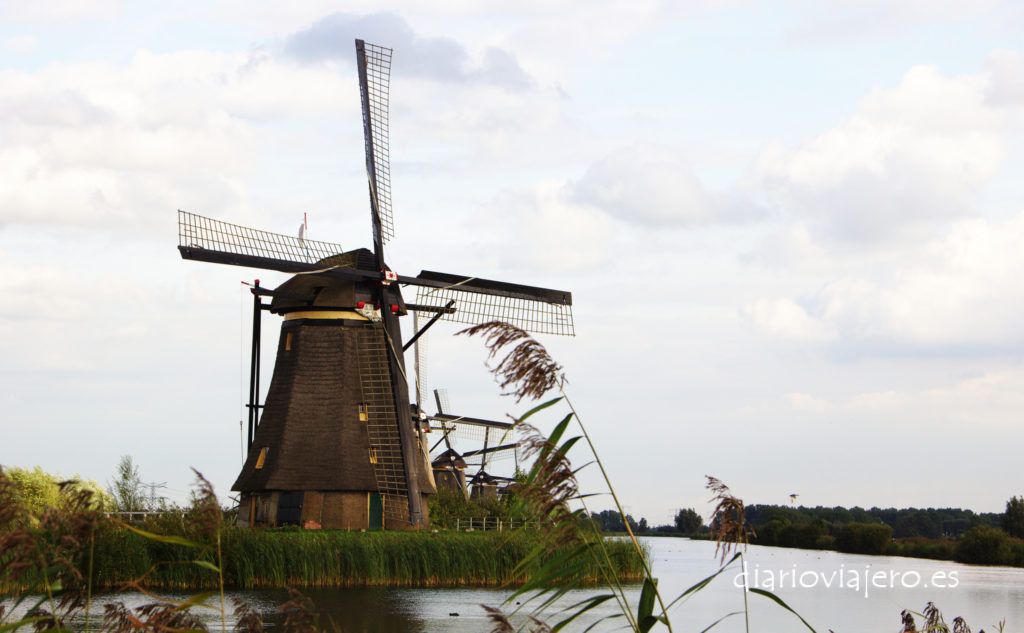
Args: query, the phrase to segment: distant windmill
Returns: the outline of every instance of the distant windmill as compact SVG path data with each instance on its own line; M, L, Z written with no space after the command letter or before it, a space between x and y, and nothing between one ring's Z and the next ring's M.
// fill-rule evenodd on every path
M797 499L799 495L796 493L791 493L789 496L791 503L791 504L795 504L796 500Z
M515 459L518 467L518 444L509 437L513 424L509 423L452 414L446 390L434 389L437 414L425 417L430 420L432 431L439 432L441 436L430 449L433 472L438 486L460 491L466 498L493 497L501 493L514 478L490 474L486 470L488 464L504 459ZM466 469L476 466L476 472L470 475L468 482Z
M345 251L337 244L308 239L305 217L297 237L265 232L179 211L179 252L184 259L279 271L294 275L274 290L255 284L247 459L232 489L241 492L238 523L252 525L297 525L328 528L425 527L429 520L424 496L435 491L426 435L432 428L419 409L422 384L417 384L417 408L413 418L404 352L439 319L474 325L499 319L534 333L574 335L570 292L424 270L415 276L398 274L385 263L384 244L393 236L389 144L389 94L391 50L355 40L374 248ZM273 375L265 404L260 404L260 323L263 310L283 317ZM410 312L432 315L404 345L399 318ZM417 303L406 303L401 288L416 286ZM498 451L491 446L480 461Z

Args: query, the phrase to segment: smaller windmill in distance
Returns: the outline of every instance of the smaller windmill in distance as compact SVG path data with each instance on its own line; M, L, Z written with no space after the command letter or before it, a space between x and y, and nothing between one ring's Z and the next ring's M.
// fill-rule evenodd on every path
M797 499L799 495L796 493L791 493L789 496L791 504L791 505L795 504L796 500Z
M486 471L489 464L493 467L496 462L512 459L518 468L518 443L508 437L513 425L509 423L452 414L446 390L434 389L434 396L437 414L424 416L430 421L431 431L442 434L430 449L432 470L438 486L461 492L465 498L492 498L502 494L507 486L514 481L513 477L492 474ZM472 474L466 472L475 469Z

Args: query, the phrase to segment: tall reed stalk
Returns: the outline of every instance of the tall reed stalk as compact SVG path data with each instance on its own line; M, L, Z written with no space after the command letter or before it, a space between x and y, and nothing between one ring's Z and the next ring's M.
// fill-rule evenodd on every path
M532 409L515 422L523 429L536 460L527 483L526 497L534 501L542 518L548 519L555 529L556 544L563 548L578 532L578 513L568 511L569 503L575 503L586 513L586 503L578 488L575 471L566 455L579 439L583 439L593 461L598 466L605 488L622 520L634 551L643 557L644 577L638 602L632 608L623 586L610 570L605 575L610 594L602 594L581 602L554 626L555 630L562 628L591 609L612 598L618 604L620 613L609 617L623 617L634 632L645 633L659 623L672 633L669 609L681 600L700 590L741 556L740 551L726 564L725 557L734 547L747 544L747 534L741 501L731 495L725 486L713 487L714 478L709 478L709 486L719 502L713 521L719 521L718 544L722 557L719 571L666 604L641 544L629 525L620 499L590 434L564 388L567 382L561 367L540 343L523 330L504 322L494 321L462 330L459 334L483 337L491 361L504 353L492 370L502 388L519 402L526 398L536 400L553 390L560 392L558 397ZM557 567L568 563L563 556L554 556L539 578L517 591L510 600L532 591L541 601L532 614L537 617L575 586ZM569 412L546 439L525 422L526 418L563 400ZM759 589L743 587L744 613L749 628L748 591L762 594L796 615L813 632L813 628L774 594ZM512 624L499 609L489 612L497 631L506 630ZM562 440L568 425L573 419L581 435ZM567 550L574 555L585 553L595 556L586 542L583 547ZM549 470L559 473L560 477L541 477L536 475ZM597 537L597 548L604 553L604 539ZM539 557L547 552L540 546L533 556Z

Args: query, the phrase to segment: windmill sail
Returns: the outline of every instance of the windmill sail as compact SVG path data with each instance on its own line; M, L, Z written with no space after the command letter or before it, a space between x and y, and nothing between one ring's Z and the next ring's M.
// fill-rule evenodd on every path
M426 391L428 387L428 368L427 363L428 341L425 331L416 340L414 344L415 393L416 394L415 401L418 411L422 414L426 396ZM413 312L413 328L414 332L420 332L420 316L419 312Z
M179 210L178 215L179 249L183 258L279 270L286 272L298 272L322 260L344 252L340 244L318 241L260 230L228 223Z
M390 77L391 50L356 39L356 52L363 120L366 167L368 177L375 258L378 269L383 275L387 269L384 258L384 244L394 235L391 208L388 107L388 97ZM398 354L403 349L401 331L396 312L385 308L380 312L384 338L388 345L387 359L397 434L387 436L386 451L401 456L408 504L408 522L415 527L425 522L417 470L421 454L418 429L411 418L410 403L404 358ZM402 306L400 291L390 288L391 278L385 278L376 290L377 304L381 306ZM399 488L386 482L381 490L386 496L400 497Z
M391 195L389 142L389 92L392 49L386 48L356 40L357 60L363 115L365 154L370 190L372 220L374 225L374 240L382 245L388 242L394 235Z
M472 325L493 321L503 321L533 333L575 336L571 294L567 292L490 280L425 271L409 283L418 284L416 305L443 309L451 299L455 301L453 311L447 311L441 316L442 320Z

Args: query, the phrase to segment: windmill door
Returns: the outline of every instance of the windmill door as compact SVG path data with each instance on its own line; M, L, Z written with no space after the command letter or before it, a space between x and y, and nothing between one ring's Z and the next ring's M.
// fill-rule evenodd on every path
M380 493L376 492L369 493L368 508L368 527L372 530L378 530L383 528L383 505Z
M301 491L280 492L279 504L277 515L277 526L296 525L300 524L302 505L304 494L305 493Z

